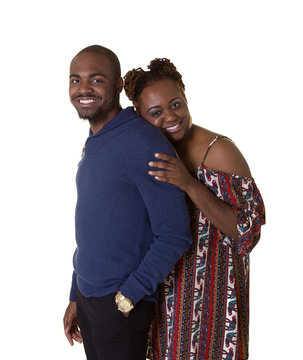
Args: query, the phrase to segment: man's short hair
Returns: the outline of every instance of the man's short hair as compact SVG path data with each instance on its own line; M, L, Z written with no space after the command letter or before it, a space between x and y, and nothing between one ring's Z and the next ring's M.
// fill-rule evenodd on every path
M122 76L121 75L121 69L120 62L116 54L111 50L107 48L100 45L91 45L81 50L76 56L83 53L87 52L91 52L106 56L110 61L112 65L115 78L117 79Z

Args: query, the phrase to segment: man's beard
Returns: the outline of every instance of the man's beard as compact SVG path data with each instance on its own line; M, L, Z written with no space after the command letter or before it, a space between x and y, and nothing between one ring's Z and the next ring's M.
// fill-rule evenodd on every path
M115 107L117 95L113 93L112 99L111 102L104 105L99 108L93 113L90 112L89 109L82 109L80 113L78 110L78 115L80 119L89 121L89 123L95 125L102 121L104 117L106 117L109 112Z
M83 111L80 113L79 111L78 114L80 119L82 120L86 120L90 122L92 124L97 124L100 119L101 118L102 118L103 113L105 113L100 109L94 113L91 113Z

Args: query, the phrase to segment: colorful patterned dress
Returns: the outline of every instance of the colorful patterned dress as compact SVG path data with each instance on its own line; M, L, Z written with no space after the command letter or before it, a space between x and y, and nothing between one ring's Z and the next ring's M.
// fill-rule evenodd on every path
M248 359L249 295L249 254L260 238L260 226L265 223L265 211L261 195L253 179L213 170L204 166L204 161L212 144L223 136L217 136L209 146L201 165L195 171L196 177L204 184L218 197L231 205L237 213L237 224L240 240L233 239L225 235L211 224L201 211L191 204L191 216L193 237L194 241L190 249L177 263L165 281L160 287L155 320L151 329L148 359L155 360L238 360Z

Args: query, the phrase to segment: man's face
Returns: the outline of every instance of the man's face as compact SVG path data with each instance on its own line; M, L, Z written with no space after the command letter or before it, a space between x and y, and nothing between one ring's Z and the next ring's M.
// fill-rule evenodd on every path
M69 93L72 104L73 104L78 112L80 118L86 119L93 123L99 123L110 117L112 112L114 112L119 104L119 94L121 90L120 79L116 79L110 60L104 55L92 52L85 52L77 55L72 61L70 67L70 74Z

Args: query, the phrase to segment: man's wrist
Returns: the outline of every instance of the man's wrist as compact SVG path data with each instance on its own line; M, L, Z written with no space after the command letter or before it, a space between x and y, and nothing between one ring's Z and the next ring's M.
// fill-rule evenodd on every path
M119 290L116 294L115 299L116 305L117 303L118 310L124 313L128 313L130 311L134 308L134 306L132 302L129 298L126 298Z

